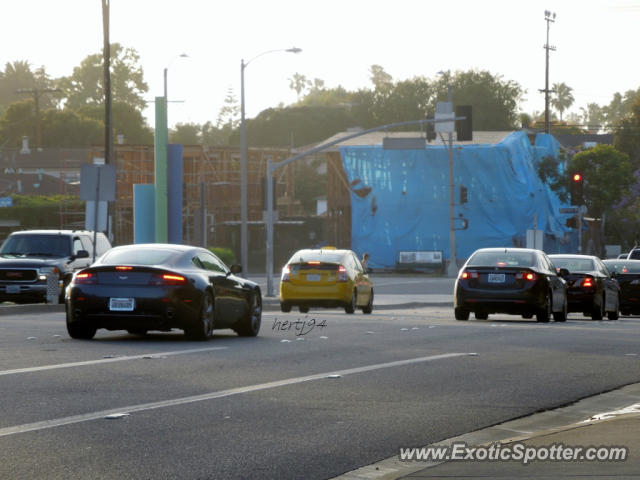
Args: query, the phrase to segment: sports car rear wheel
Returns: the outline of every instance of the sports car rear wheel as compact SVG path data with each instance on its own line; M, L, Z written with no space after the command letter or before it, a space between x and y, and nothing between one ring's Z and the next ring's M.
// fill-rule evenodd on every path
M253 292L249 301L249 309L247 314L235 331L241 336L257 336L261 325L262 305L262 300L260 292Z
M468 320L470 312L468 310L461 308L455 308L454 311L455 319L458 320L463 321Z
M203 295L202 304L199 317L190 326L185 329L185 334L189 339L203 341L211 337L214 329L214 303L212 294L206 291Z
M67 312L66 317L66 325L68 333L71 338L78 339L92 339L95 335L97 329L89 325L84 321L77 320L72 322L70 317L71 313Z

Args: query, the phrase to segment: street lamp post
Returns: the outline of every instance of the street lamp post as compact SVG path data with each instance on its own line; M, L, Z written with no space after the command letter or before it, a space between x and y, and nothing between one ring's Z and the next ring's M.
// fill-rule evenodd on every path
M241 123L240 127L241 155L241 258L242 270L246 276L248 272L248 232L247 223L248 219L247 210L247 150L246 134L245 113L245 99L244 72L249 63L261 56L271 53L279 52L300 53L302 49L295 47L287 49L278 49L265 51L255 56L246 62L242 58L241 63Z
M164 86L164 90L165 106L168 102L168 92L167 79L168 69L169 67L173 62L176 58L186 58L189 56L185 53L183 53L173 58L174 59L164 68L163 75Z
M555 21L556 14L546 10L545 13L545 21L547 22L546 37L546 43L544 47L546 51L545 80L545 87L544 91L545 95L545 133L550 134L550 129L549 94L551 91L549 88L549 51L555 51L557 47L549 45L549 35L550 23Z

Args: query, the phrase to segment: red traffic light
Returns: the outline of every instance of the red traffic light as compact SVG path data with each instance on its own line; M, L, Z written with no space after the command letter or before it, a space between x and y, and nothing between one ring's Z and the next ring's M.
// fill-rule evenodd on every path
M574 173L572 176L572 180L575 182L581 182L583 179L582 174L578 173Z

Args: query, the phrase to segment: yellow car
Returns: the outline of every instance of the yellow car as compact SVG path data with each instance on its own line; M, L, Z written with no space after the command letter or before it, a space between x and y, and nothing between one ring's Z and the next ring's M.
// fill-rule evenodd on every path
M307 313L310 307L344 308L346 313L354 313L357 307L362 309L363 313L368 314L372 312L374 295L372 283L354 251L329 247L319 249L304 249L297 252L292 256L282 270L280 285L280 303L282 312L290 312L293 306L298 306L300 313Z

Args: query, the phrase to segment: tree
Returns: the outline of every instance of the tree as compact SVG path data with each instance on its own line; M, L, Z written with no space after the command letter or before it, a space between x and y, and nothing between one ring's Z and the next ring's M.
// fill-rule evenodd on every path
M635 97L628 114L618 125L615 131L614 138L614 146L621 151L626 153L630 158L635 169L640 169L640 92Z
M593 148L575 154L568 163L567 173L580 172L583 177L584 201L590 214L597 217L606 212L612 211L613 207L624 198L634 181L633 173L634 169L628 155L619 151L610 145L600 144Z
M295 73L289 80L289 87L296 92L299 101L301 96L302 92L308 88L310 84L309 80L303 75L299 73Z
M131 105L115 101L112 105L112 125L115 139L119 135L123 135L125 143L145 145L153 144L154 138L154 134L151 128L147 125L144 117L141 112ZM104 126L104 107L101 105L88 105L77 110L81 115L92 119L98 122Z
M607 130L611 131L615 129L619 123L625 119L630 114L632 106L637 96L640 95L640 88L637 90L629 90L623 95L617 92L614 95L612 100L608 106L603 107L603 111L605 118L605 126Z
M229 87L226 94L223 105L219 111L216 126L219 128L227 127L231 129L237 128L240 122L239 116L240 112L240 107L234 93L233 88Z
M588 103L586 107L587 108L581 107L582 116L583 122L587 127L590 132L596 133L602 128L605 121L605 115L602 108L595 103Z
M170 131L169 135L171 144L172 143L187 145L196 145L201 144L201 128L199 125L192 123L178 123L175 128Z
M553 90L551 101L552 106L559 112L561 123L564 111L571 107L574 102L574 98L572 93L573 89L564 83L555 83L552 88Z
M473 129L489 131L511 130L520 128L520 119L518 106L522 99L523 92L522 88L517 82L503 79L501 75L494 75L487 71L475 70L471 70L463 72L457 72L450 77L447 71L435 84L437 95L432 100L431 110L435 112L435 101L446 101L448 93L448 85L451 85L454 105L471 105L473 109Z
M113 101L128 104L142 111L147 105L142 95L148 91L148 87L143 78L143 71L139 64L139 55L134 49L122 47L119 43L113 43L111 47L111 84ZM86 56L79 67L75 67L73 73L70 77L64 77L59 80L60 87L66 92L67 98L66 107L71 108L79 108L86 105L101 105L104 101L104 89L103 58L102 53Z
M387 89L392 86L393 82L392 76L386 72L385 72L384 68L378 65L372 65L370 68L370 79L374 86L375 90L382 91Z

